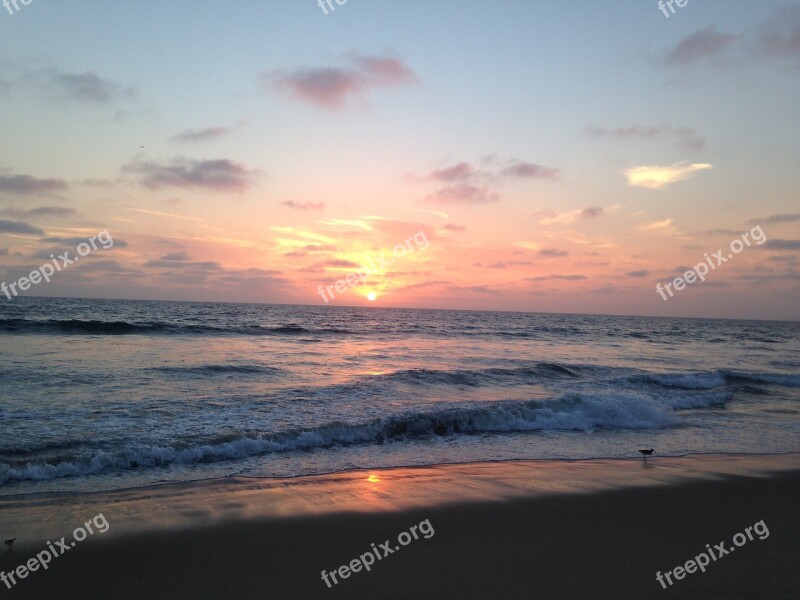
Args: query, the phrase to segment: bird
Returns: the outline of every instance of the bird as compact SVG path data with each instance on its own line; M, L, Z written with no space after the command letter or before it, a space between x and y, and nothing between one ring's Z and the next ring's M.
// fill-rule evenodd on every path
M13 545L15 541L17 538L16 537L11 539L6 539L4 542L7 547L8 547L8 551L12 551L13 549Z
M652 449L640 449L639 452L642 453L643 459L646 462L648 456L654 453L654 449L650 448Z

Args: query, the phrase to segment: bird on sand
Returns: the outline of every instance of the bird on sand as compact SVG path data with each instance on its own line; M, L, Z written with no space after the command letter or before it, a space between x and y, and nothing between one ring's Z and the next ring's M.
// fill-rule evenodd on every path
M646 462L648 456L652 455L654 453L654 449L650 448L652 449L640 449L639 452L642 453L643 459Z
M13 545L15 541L17 538L16 537L11 539L6 539L4 542L7 547L8 547L8 551L12 551L13 549Z

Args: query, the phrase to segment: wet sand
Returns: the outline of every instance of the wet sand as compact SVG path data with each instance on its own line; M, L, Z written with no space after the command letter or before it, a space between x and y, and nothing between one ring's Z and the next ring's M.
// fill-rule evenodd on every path
M19 538L13 552L0 555L0 570L10 572L62 536L71 541L73 529L101 512L111 525L107 533L95 533L9 589L0 582L0 593L9 598L580 598L800 598L800 576L796 558L800 549L800 455L774 456L698 456L649 460L519 461L349 472L323 476L268 480L230 479L90 494L44 495L0 498L0 536ZM749 540L733 552L663 589L656 578L722 541L731 549L733 536L763 519L770 537ZM361 567L329 588L320 576L371 552L387 540L391 541L367 571ZM397 535L416 526L415 539L409 533L402 548ZM422 522L429 522L434 534L424 537Z

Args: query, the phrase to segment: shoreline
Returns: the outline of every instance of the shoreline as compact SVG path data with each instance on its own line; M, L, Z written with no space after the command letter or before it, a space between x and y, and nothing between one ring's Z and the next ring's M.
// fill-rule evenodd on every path
M52 497L56 496L67 498L72 496L112 494L140 490L158 490L168 487L195 486L232 481L274 481L283 480L290 481L303 478L321 478L367 472L422 469L438 467L455 467L467 465L533 463L590 463L598 461L618 461L623 463L642 462L640 458L624 457L593 457L591 458L534 458L490 459L480 461L450 462L417 465L413 464L376 467L372 468L358 467L308 474L267 476L249 475L237 475L170 481L126 487L91 490L56 491L39 491L8 494L0 494L0 504L5 501ZM780 457L796 455L800 457L800 451L786 451L788 452L760 453L736 452L732 453L692 453L668 455L653 455L648 461L672 459L702 458L706 457L715 458L729 457L734 459L755 457L759 458Z
M685 483L689 481L732 476L768 476L785 471L800 471L800 453L777 454L697 454L641 459L520 459L367 469L355 468L331 473L288 477L259 477L237 476L163 483L138 487L82 492L45 492L0 496L0 531L12 531L14 522L35 519L39 526L30 526L27 537L48 537L43 525L50 529L60 523L62 528L79 522L89 508L126 506L125 510L116 521L115 531L187 528L218 521L357 512L401 511L424 506L441 506L452 503L452 478L460 481L459 502L500 501L556 494L587 493ZM162 510L172 507L172 517L152 518L153 507Z
M649 598L678 597L771 598L798 597L800 580L794 559L800 549L800 453L776 455L708 455L641 460L541 461L507 461L341 472L336 474L265 480L243 478L215 480L107 492L0 499L0 533L19 538L13 552L0 554L0 570L8 572L45 548L44 541L57 540L101 512L111 526L106 533L92 535L67 555L57 557L46 571L33 573L6 592L12 598L304 598ZM664 590L654 578L705 551L705 545L727 540L760 520L769 528L769 538L749 542L734 556L727 556ZM319 575L350 563L383 542L427 520L434 535L418 539L374 564L369 572L352 573L329 588Z

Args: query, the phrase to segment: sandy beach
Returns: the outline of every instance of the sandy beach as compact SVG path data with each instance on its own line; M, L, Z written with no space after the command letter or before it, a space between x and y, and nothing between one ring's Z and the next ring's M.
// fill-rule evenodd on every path
M0 530L18 536L13 552L3 553L0 568L9 574L63 535L69 543L73 529L101 513L109 524L108 532L93 534L3 592L9 598L663 598L793 598L800 592L796 555L800 547L800 520L796 508L800 492L800 455L770 456L698 456L641 461L625 460L496 462L351 472L289 479L231 479L89 494L8 497L0 501ZM711 561L705 572L696 571L662 586L655 575L672 570L721 542L734 551ZM733 537L762 520L769 533L735 546ZM371 552L380 558L358 559Z

